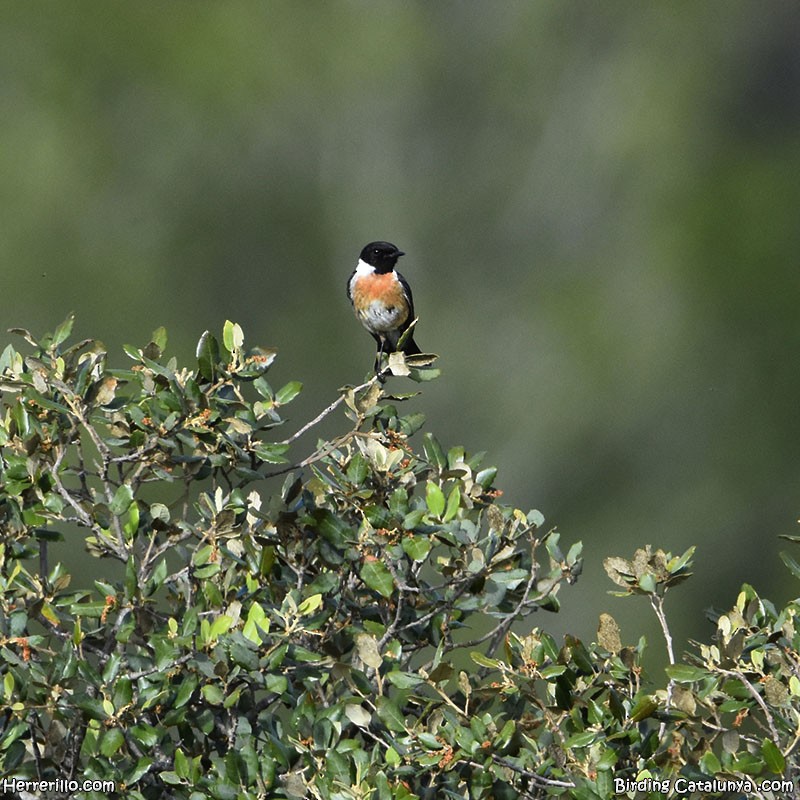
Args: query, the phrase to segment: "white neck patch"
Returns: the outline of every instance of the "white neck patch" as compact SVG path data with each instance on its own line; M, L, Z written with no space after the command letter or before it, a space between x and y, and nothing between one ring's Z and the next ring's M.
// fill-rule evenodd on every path
M367 263L360 258L355 270L355 275L360 277L370 275L375 272L375 267Z

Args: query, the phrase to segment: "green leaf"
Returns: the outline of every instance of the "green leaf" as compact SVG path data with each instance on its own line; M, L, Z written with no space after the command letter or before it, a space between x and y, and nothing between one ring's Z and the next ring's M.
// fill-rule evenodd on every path
M356 486L360 487L366 479L369 472L369 462L360 453L356 453L351 459L347 467L346 474L349 481Z
M642 574L638 581L638 586L644 593L649 594L655 593L657 584L655 576L651 573L649 572Z
M672 559L667 563L666 568L670 573L674 573L681 569L688 564L696 549L696 547L692 546L685 551L680 557L676 557Z
M759 775L765 765L761 759L750 753L744 753L734 761L731 766L732 770L743 772L752 775Z
M386 673L386 677L389 682L400 689L407 689L412 688L425 681L419 676L415 674L394 670Z
M425 422L426 418L424 414L420 413L413 413L405 416L400 420L404 433L410 436L411 435L419 430Z
M129 541L135 534L138 531L140 516L138 505L136 502L130 502L128 517L123 527Z
M298 613L302 616L310 616L322 606L323 602L322 596L320 593L316 593L311 595L301 602L298 607Z
M275 401L277 405L285 405L292 401L300 392L302 389L302 383L298 381L291 381L278 390L275 397Z
M64 322L63 322L57 327L52 339L51 347L54 348L63 343L71 334L75 318L74 314L70 314Z
M658 705L653 696L649 695L642 695L638 701L634 705L630 712L630 719L634 722L638 722L651 716L657 710Z
M102 721L106 720L110 715L106 710L103 703L100 699L87 696L88 695L78 695L73 698L74 705L85 713L92 719Z
M403 520L402 526L405 530L412 531L417 528L425 517L425 511L421 509L417 509L406 514Z
M241 326L237 323L226 320L223 327L223 342L226 349L231 352L242 347L244 342L244 335Z
M564 665L551 665L553 666L546 667L540 670L540 676L545 680L550 680L563 674L567 671L567 667Z
M791 572L794 577L800 579L800 564L785 551L781 551L779 555L781 559Z
M359 634L356 638L356 644L359 658L368 666L377 669L382 665L383 660L378 649L377 641L374 636L367 634Z
M440 376L441 370L437 368L413 368L409 362L410 371L408 377L417 382L425 382L434 380Z
M438 751L444 748L445 746L434 734L426 732L422 732L418 734L417 738L424 747L430 750Z
M224 694L218 685L214 684L205 684L201 690L202 695L209 704L213 706L217 706L222 705L224 698Z
M369 559L365 561L359 573L361 578L367 586L387 598L391 597L394 590L394 581L390 571L382 561L370 557Z
M117 488L109 507L110 512L115 516L120 517L126 512L133 502L133 492L130 485L124 483Z
M426 433L423 438L423 449L426 457L431 464L439 469L446 467L446 458L443 450L437 439L431 433Z
M496 659L492 659L477 651L473 651L469 653L472 660L479 665L487 668L496 669L501 666L502 662Z
M428 481L426 485L426 504L431 514L436 517L441 517L445 509L445 498L441 488L435 482Z
M369 728L372 717L370 713L360 705L354 704L349 704L345 706L345 714L350 721L360 728Z
M132 700L133 693L131 680L126 676L121 676L115 681L113 692L113 704L116 710L120 710L128 706Z
M157 502L152 504L150 507L150 515L154 522L157 521L164 523L169 523L170 517L170 511L166 505Z
M585 747L590 745L597 739L600 734L596 731L584 731L576 734L570 737L564 742L563 746L565 750L569 750L575 748Z
M259 604L255 603L250 607L245 625L242 630L242 634L249 640L255 644L260 645L262 641L261 631L268 632L270 627L270 622L263 609Z
M615 794L612 774L609 767L605 769L596 764L597 770L597 774L595 783L596 789L596 793L587 788L585 796L581 797L581 790L576 791L574 796L576 800L595 800L595 798L608 798L617 795Z
M447 522L453 520L457 514L460 506L461 494L460 489L458 484L455 484L448 495L446 507L442 521Z
M118 751L124 742L124 736L122 732L119 728L111 728L104 733L100 742L100 751L103 756L109 757Z
M178 691L174 703L174 708L180 708L188 702L192 695L198 684L198 678L194 675L188 675L182 682L178 689Z
M67 415L71 413L69 408L65 405L55 401L31 388L26 393L29 402L41 408L55 411Z
M378 716L390 731L397 732L402 732L406 731L405 719L395 703L386 695L377 697L376 704Z
M5 700L8 705L11 705L11 699L14 691L15 681L13 674L11 672L7 672L3 681L3 691Z
M721 763L713 751L709 750L699 759L699 765L702 771L707 775L713 776L723 771L722 769Z
M187 779L189 776L189 763L187 757L179 747L175 752L174 757L174 765L176 774L183 779Z
M209 562L216 551L214 545L209 544L194 550L192 557L192 564L197 567L203 566Z
M149 757L143 757L138 760L136 764L125 776L125 782L128 787L130 787L138 781L146 774L153 763L153 759Z
M479 471L475 477L475 482L485 489L489 489L496 476L498 471L496 467L489 467Z
M432 548L432 542L430 537L410 535L403 537L401 545L404 552L415 561L421 562L426 559Z
M702 668L684 664L676 664L665 667L665 672L670 679L680 683L689 683L699 681L708 677L708 671Z
M153 727L146 723L142 723L132 727L129 732L137 742L148 748L152 748L159 740L159 736L157 730Z
M289 444L272 443L259 443L254 449L255 455L262 461L266 463L279 464L289 463L284 454L289 450Z
M431 671L428 677L429 681L435 684L447 681L451 678L454 672L453 666L447 662L439 662Z
M214 380L216 373L217 367L220 361L220 354L219 345L216 339L209 331L205 331L202 335L198 343L196 351L196 355L198 363L198 370L200 374L205 380L210 381Z
M595 768L598 770L609 770L613 768L617 762L619 756L615 750L611 748L607 748L602 754L595 764Z
M224 698L223 706L226 710L238 704L245 687L242 683L240 685Z
M320 535L333 546L339 548L344 548L353 537L354 533L345 520L326 509L317 509L313 515Z
M267 674L265 677L265 689L280 695L287 691L288 685L288 680L285 676L281 675Z
M168 337L166 327L160 326L151 333L151 340L153 344L155 344L158 349L163 352L167 346Z
M775 774L782 774L786 768L786 761L782 752L772 740L768 739L764 739L761 748L761 754L768 769Z
M249 350L244 365L238 371L239 376L257 379L265 373L277 356L277 351L273 349L255 347Z
M230 628L233 623L233 618L229 615L220 615L214 619L214 620L211 624L209 635L211 640L215 640L220 636L225 634Z

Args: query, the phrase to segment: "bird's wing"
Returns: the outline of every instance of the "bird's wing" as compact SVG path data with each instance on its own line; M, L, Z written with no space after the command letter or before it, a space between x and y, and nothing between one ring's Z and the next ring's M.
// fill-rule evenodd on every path
M398 279L403 289L405 295L408 301L409 311L408 322L410 323L415 317L412 292L410 286L402 274L395 270Z

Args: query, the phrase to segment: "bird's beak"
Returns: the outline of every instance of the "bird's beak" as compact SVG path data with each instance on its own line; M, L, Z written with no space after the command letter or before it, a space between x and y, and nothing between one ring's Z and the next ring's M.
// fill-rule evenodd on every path
M402 251L398 251L396 254L397 257L404 256L405 254L406 253Z

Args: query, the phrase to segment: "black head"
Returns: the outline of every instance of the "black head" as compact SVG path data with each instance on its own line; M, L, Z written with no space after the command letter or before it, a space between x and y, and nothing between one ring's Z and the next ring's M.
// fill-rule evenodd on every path
M389 272L393 269L399 258L405 254L396 247L396 246L390 243L382 241L377 241L368 244L363 248L360 255L360 259L366 263L374 267L379 272Z

